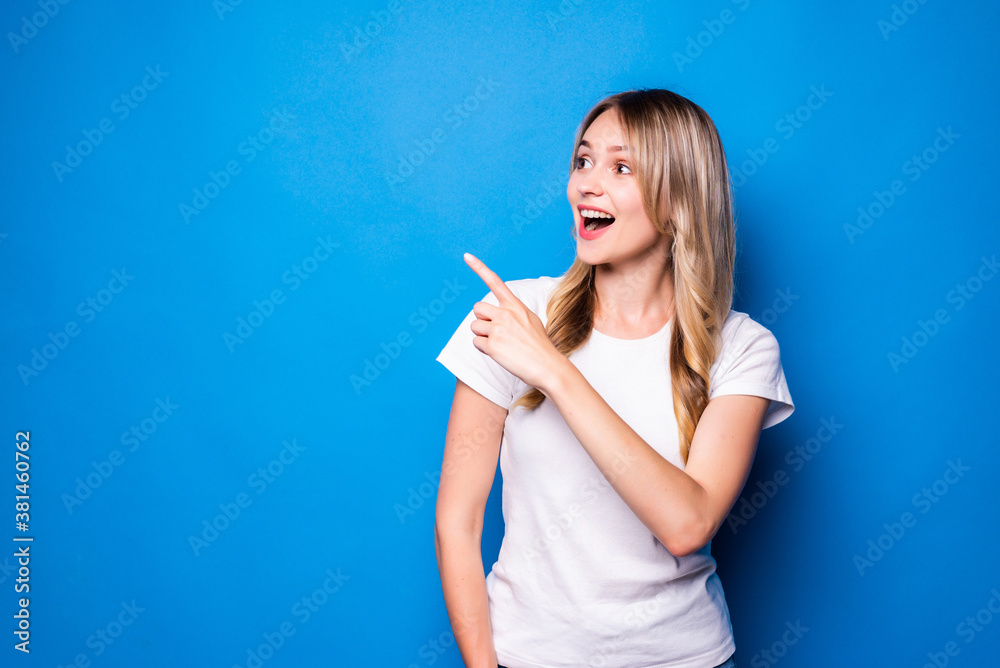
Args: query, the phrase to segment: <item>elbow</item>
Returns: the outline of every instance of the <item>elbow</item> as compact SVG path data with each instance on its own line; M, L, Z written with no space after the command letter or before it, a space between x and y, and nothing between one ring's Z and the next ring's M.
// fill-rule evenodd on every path
M677 557L685 557L697 552L709 543L715 532L713 527L697 518L693 518L681 526L675 527L660 540L670 553Z
M434 541L436 560L440 569L446 559L447 561L447 555L453 553L457 546L461 546L465 537L465 532L455 528L454 526L436 521L434 525Z
M455 535L454 530L449 530L448 525L443 525L440 521L436 520L433 527L435 551L439 564L442 553L443 545L448 542L449 536Z
M680 558L688 556L696 552L703 547L703 544L696 547L696 542L686 541L688 542L681 542L671 546L667 546L668 551L676 557Z
M441 536L438 524L435 520L433 529L434 539L435 553L439 566L441 562Z
M670 553L677 557L685 557L697 552L705 546L709 541L701 539L701 534L682 534L673 537L669 542L664 544Z
M464 516L458 517L446 514L439 514L435 519L433 531L436 551L440 554L442 547L458 542L470 541L476 544L481 540L482 530L482 522L474 515L468 517Z

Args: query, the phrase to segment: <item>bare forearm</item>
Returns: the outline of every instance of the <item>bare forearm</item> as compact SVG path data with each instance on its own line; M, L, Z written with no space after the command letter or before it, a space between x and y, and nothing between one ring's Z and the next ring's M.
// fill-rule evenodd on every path
M697 541L708 530L705 524L706 491L698 482L663 457L647 443L609 406L572 362L564 358L565 362L542 391L554 404L583 447L619 495L638 517L668 549L673 545L686 545Z
M436 542L437 556L445 603L459 650L466 666L470 668L495 668L497 663L489 615L489 607L479 542L475 537L458 534L437 535Z

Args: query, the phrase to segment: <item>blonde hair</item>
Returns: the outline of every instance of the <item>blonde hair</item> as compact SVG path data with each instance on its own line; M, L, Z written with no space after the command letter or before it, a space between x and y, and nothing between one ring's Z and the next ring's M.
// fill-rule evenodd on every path
M576 134L570 165L570 174L575 167L575 157L584 133L599 115L611 109L617 115L629 146L633 147L632 162L646 214L660 233L672 238L668 267L673 279L675 312L669 347L669 367L681 457L686 464L696 426L708 402L711 369L721 346L721 329L732 306L735 253L735 229L730 178L721 140L711 119L701 107L677 94L660 88L625 91L602 100L587 113ZM559 282L547 304L547 334L559 351L567 356L585 343L592 331L597 297L594 280L596 268L576 258ZM545 394L533 387L512 404L534 411L544 400Z

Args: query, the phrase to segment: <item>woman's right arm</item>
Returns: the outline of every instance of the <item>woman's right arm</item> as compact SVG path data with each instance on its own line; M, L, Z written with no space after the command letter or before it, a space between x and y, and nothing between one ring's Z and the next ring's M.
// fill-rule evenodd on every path
M447 431L435 516L435 546L446 607L459 650L468 668L493 668L497 666L482 559L481 540L486 502L494 480L504 423L508 411L473 390L461 380L457 380Z

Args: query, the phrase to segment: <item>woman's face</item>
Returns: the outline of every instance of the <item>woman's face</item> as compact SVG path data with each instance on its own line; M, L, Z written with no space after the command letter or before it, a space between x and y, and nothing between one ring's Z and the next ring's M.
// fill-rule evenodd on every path
M632 168L634 160L625 143L621 126L615 110L607 110L599 115L585 132L575 158L575 166L568 183L567 196L574 213L574 235L577 241L577 255L581 261L590 264L619 263L642 259L654 251L660 257L669 244L669 239L655 228L644 210L642 196ZM586 230L595 224L597 229Z

